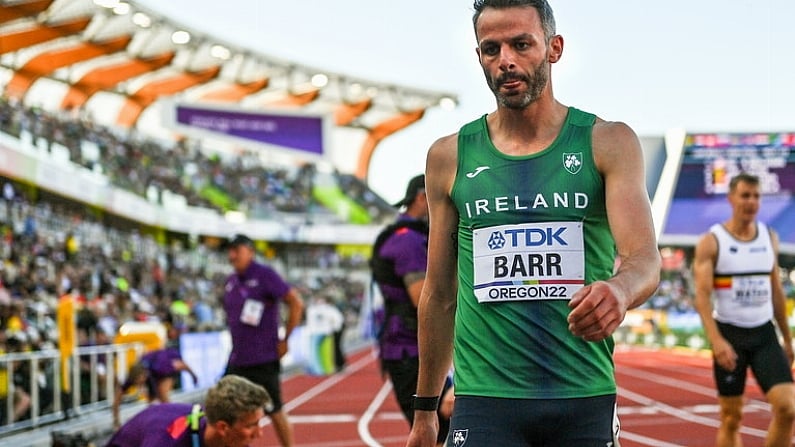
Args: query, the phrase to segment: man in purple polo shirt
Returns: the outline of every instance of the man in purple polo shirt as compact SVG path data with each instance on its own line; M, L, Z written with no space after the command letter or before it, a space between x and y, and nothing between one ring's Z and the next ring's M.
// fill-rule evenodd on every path
M410 180L405 197L394 206L404 209L395 223L384 229L377 239L373 249L371 264L374 279L379 287L384 299L384 324L379 339L380 357L383 371L388 375L393 385L394 394L409 424L413 424L413 397L417 388L418 370L417 306L424 282L427 265L428 223L428 206L425 191L425 175L418 175ZM439 443L443 442L446 436L449 419L440 416Z
M204 406L179 403L170 403L150 406L140 412L121 427L107 443L105 447L247 447L262 434L261 423L264 418L263 407L271 402L264 388L238 376L226 376L208 390Z
M271 268L255 261L255 250L253 240L243 235L237 235L228 244L228 258L235 271L226 281L223 302L232 341L232 351L229 358L226 373L242 376L263 387L269 392L273 406L266 409L282 446L288 447L294 445L292 428L282 407L280 380L281 365L280 359L287 351L287 339L292 331L300 322L302 317L303 301L297 290L289 285ZM285 325L284 339L279 337L280 313L280 302L288 306L288 315Z

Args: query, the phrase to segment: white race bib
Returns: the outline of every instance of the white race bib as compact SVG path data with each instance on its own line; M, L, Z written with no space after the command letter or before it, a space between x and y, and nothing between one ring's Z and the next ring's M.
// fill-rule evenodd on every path
M240 321L245 324L253 326L259 326L264 310L264 305L262 302L251 299L246 299L241 314Z
M770 302L772 293L770 275L750 275L746 276L738 275L732 278L732 290L734 305L739 308L758 308L766 306Z
M474 292L479 303L531 300L567 300L584 285L584 259L583 224L579 222L543 222L496 226L473 230Z

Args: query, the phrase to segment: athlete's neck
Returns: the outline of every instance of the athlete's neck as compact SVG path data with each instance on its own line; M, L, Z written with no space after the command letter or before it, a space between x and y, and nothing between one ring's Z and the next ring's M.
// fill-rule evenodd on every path
M757 235L757 228L755 220L750 220L730 219L724 223L724 228L736 239L743 241L749 241L755 239Z
M502 106L487 117L487 123L491 140L496 148L507 155L528 155L542 151L554 142L560 132L568 112L568 108L553 99L538 98L540 99L523 109L512 109Z

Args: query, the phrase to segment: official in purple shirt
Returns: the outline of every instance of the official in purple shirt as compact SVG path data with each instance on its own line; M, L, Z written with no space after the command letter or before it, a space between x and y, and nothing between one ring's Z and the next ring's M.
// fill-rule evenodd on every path
M232 341L232 350L229 359L226 373L242 376L264 387L271 397L272 406L266 409L282 446L293 446L293 430L282 407L280 379L281 366L280 359L287 351L287 339L292 331L300 322L302 317L303 301L297 290L289 285L270 267L256 262L254 242L245 235L237 235L228 243L228 258L235 271L226 281L223 302ZM279 338L280 307L282 303L288 307L288 315L285 325L284 339Z
M379 252L380 256L392 262L395 275L402 279L403 285L399 286L379 282L379 287L386 302L385 306L399 306L415 314L407 319L403 312L387 312L385 318L383 332L380 338L380 355L383 360L400 360L406 357L418 357L418 343L416 321L416 307L427 267L427 234L407 227L397 229L384 243ZM397 222L420 221L408 212L399 216Z
M167 403L176 378L180 372L184 371L190 374L195 384L199 381L195 373L183 360L178 348L165 348L148 352L142 356L138 362L131 367L126 381L121 386L117 386L112 406L113 422L115 428L119 428L119 415L120 407L124 394L134 387L145 387L147 399L150 403L156 400L162 403Z
M122 426L107 443L105 447L246 447L262 435L261 423L265 415L263 409L271 401L265 389L239 376L225 376L214 386L208 390L204 406L178 403L170 403L150 406L139 413Z
M381 237L376 242L373 255L378 261L373 263L374 275L384 299L385 317L383 329L379 337L380 356L383 369L392 382L395 397L409 425L413 423L413 397L416 391L419 369L417 327L417 307L424 282L427 265L428 230L427 226L428 210L424 175L418 175L410 180L405 197L394 206L404 209L396 223L386 228L382 234L388 234L387 238L380 243ZM440 416L439 443L444 442L449 424L449 419ZM383 269L390 270L389 274L383 273Z

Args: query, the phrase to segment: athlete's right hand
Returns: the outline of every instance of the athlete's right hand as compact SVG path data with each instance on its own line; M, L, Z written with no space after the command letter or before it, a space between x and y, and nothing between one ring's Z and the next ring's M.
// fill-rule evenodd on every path
M719 366L729 371L733 371L737 365L737 354L729 342L724 337L718 337L718 339L712 341L712 345L713 357Z
M415 411L412 429L407 442L406 447L435 447L437 435L439 428L437 414L433 411Z

